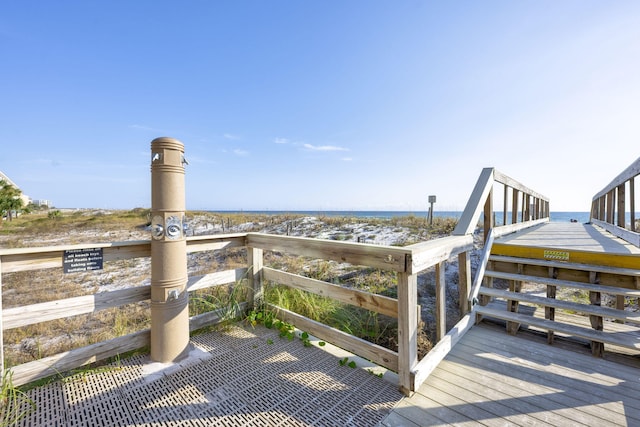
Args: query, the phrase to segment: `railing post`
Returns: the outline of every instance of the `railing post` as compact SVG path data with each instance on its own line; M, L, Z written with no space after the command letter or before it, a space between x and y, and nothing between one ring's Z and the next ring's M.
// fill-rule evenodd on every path
M512 224L516 224L518 221L518 216L519 194L519 190L513 188L512 193Z
M4 373L4 355L3 324L2 319L3 315L2 310L2 261L0 257L0 373Z
M252 309L262 307L264 299L263 278L263 250L258 248L247 247L248 265L249 270L247 278L248 280L249 293L248 298L249 308Z
M188 278L187 268L186 239L184 235L185 190L184 177L184 146L180 141L170 138L156 138L151 143L152 158L151 163L152 198L151 209L152 222L151 261L151 334L150 351L152 360L165 363L175 361L187 352L189 343L189 323L187 282Z
M399 385L400 391L407 395L411 395L414 391L414 377L411 371L418 361L417 354L417 275L399 271L397 288L398 290L398 363Z
M484 220L483 224L484 242L488 241L487 240L489 231L493 228L494 224L493 217L493 188L489 192L489 193L485 202L484 209L484 215L483 213Z
M625 193L625 183L624 183L617 187L617 225L622 228L626 228L625 211L625 204L626 200Z
M470 258L468 252L463 252L458 255L458 267L459 299L459 305L460 317L462 317L469 312L470 308L469 299L471 283L472 284Z
M436 291L435 295L436 299L436 339L438 343L446 334L446 296L445 273L445 262L442 261L435 265Z
M615 195L615 189L613 189L607 193L607 199L606 218L606 222L610 224L614 224L614 217Z
M508 207L508 189L509 187L505 184L503 184L504 188L503 193L503 224L501 225L507 225L508 223L507 219Z
M636 232L635 205L635 184L634 186L635 177L632 177L629 181L630 216L630 229L632 232Z

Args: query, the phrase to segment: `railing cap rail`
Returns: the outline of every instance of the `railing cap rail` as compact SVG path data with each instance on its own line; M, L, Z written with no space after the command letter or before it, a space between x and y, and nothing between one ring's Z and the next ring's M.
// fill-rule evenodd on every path
M592 201L594 201L606 194L614 188L619 186L630 180L632 178L640 174L640 157L629 166L622 172L612 180L612 181L593 197Z

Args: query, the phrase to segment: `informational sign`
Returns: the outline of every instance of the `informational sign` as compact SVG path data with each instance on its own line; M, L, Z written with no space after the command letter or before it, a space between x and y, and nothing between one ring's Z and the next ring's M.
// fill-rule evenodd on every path
M95 248L93 249L77 249L64 251L63 256L63 265L64 273L87 272L85 271L99 270L103 269L103 248Z

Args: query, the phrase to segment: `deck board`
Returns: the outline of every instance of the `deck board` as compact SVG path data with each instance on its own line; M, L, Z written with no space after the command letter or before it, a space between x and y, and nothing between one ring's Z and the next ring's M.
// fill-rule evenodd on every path
M399 425L397 419L410 411L406 408L413 404L412 419L416 419L416 412L423 411L426 415L452 422L445 415L455 411L456 420L474 421L478 425L546 425L567 426L584 425L613 426L640 425L640 369L556 347L526 337L524 332L514 337L497 327L482 324L472 328L452 350L413 397L404 399L393 412L396 423L383 425ZM433 401L448 407L447 411L433 407ZM430 398L431 405L424 405L424 397ZM414 425L445 425L434 422Z
M562 249L576 250L614 254L640 254L640 248L613 235L599 227L589 224L554 222L547 222L497 239L500 243L527 246L550 247Z

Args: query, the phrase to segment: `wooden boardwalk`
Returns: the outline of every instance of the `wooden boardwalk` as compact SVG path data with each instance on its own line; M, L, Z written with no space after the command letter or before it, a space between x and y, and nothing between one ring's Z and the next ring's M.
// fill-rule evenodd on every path
M505 333L505 329L482 324L472 328L431 375L415 395L404 399L383 422L383 426L440 426L444 425L531 426L640 426L640 364L635 367L546 344L546 340L542 335L533 340L529 334L522 333L515 337Z

